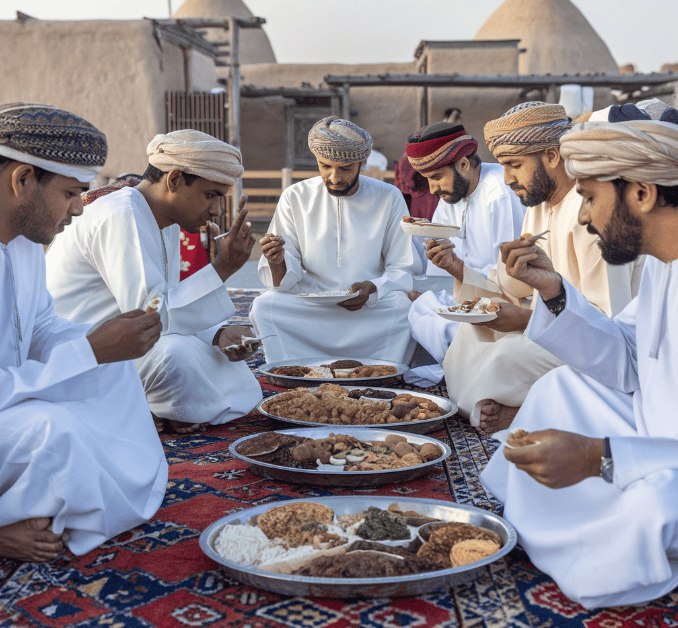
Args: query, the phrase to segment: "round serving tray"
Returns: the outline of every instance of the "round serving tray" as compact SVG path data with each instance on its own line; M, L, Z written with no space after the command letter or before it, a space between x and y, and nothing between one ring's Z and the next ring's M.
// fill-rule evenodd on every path
M332 431L345 430L353 430L369 428L374 429L395 430L409 433L424 434L442 429L446 418L454 415L457 411L457 405L453 401L439 396L417 391L371 387L372 389L393 392L397 394L410 394L432 400L445 411L444 415L430 419L418 421L363 425L354 425L316 423L285 418L267 412L264 407L268 402L286 393L279 393L262 400L256 407L260 413L274 420L306 428L313 427L330 427ZM365 386L345 386L341 385L349 391L356 389L365 388ZM312 392L318 388L311 388ZM345 382L347 380L339 380Z
M389 430L364 428L351 430L350 435L362 441L383 440L390 434L398 434L407 438L408 442L420 445L428 443L435 445L441 449L442 455L435 460L411 467L373 471L344 471L342 467L337 467L336 471L291 468L264 462L238 454L237 447L242 443L259 435L247 436L236 441L230 445L229 450L234 457L244 461L252 473L279 481L289 483L317 486L351 487L356 488L395 483L403 483L421 476L429 472L430 468L442 462L452 454L448 445L434 438ZM316 439L326 438L331 434L341 433L342 429L335 426L317 428L281 430L277 433Z
M389 384L400 380L405 372L410 369L407 365L386 360L361 358L333 357L317 357L313 358L291 358L286 360L267 363L257 368L265 376L269 383L280 387L293 388L302 386L309 387L314 387L321 383L333 383L357 385L362 387ZM398 370L392 375L360 379L342 378L308 378L273 374L269 372L272 368L291 365L309 367L315 367L341 360L349 359L360 361L366 366L379 365L394 366Z
M199 540L200 547L207 556L221 565L227 576L234 578L247 585L288 596L307 596L323 598L383 598L421 595L471 581L483 572L486 566L506 556L517 544L517 535L515 530L507 521L495 514L475 507L431 499L401 498L377 496L362 497L356 496L344 496L290 500L267 503L223 517L208 526L202 533ZM322 578L272 573L235 563L219 555L214 548L214 542L223 527L230 524L246 523L277 505L306 502L319 503L333 509L336 515L353 514L367 510L370 505L386 510L390 504L396 504L401 511L413 510L427 516L447 521L468 523L488 529L496 533L501 538L502 546L499 552L483 560L460 567L433 571L420 574L379 578Z

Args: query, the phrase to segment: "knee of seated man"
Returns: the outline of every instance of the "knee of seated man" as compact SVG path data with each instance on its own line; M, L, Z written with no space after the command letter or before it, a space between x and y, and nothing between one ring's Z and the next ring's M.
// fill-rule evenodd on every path
M57 403L38 401L29 401L22 410L23 421L16 423L21 428L22 436L34 439L36 446L45 444L60 439L67 438L80 432L82 426L75 415L66 408Z

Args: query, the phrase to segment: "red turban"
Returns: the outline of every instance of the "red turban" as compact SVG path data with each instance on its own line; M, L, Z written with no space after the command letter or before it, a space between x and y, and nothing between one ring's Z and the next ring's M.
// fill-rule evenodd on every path
M415 170L422 173L432 171L457 161L466 156L472 155L477 151L478 143L472 136L468 134L462 125L456 125L444 122L440 122L422 128L407 139L406 152L409 162Z

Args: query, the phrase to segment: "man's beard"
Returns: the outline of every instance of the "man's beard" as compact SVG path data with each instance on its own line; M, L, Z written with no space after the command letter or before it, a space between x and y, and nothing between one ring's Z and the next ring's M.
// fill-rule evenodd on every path
M541 159L537 159L537 166L529 188L527 188L525 197L518 197L521 203L527 207L534 207L546 201L550 198L557 187L556 181L550 177ZM514 191L519 188L511 186Z
M443 190L439 190L434 194L442 199L447 203L452 205L457 203L467 196L470 185L470 180L462 175L452 166L453 176L453 183L451 191ZM449 199L443 197L443 195L449 196Z
M622 265L634 261L640 254L642 245L643 233L641 221L630 213L628 206L622 199L617 198L611 218L601 235L590 223L587 227L587 232L600 235L599 245L602 257L609 265Z
M354 187L358 181L360 174L360 168L355 177L349 184L345 184L345 186L338 190L330 188L328 182L325 182L326 187L329 194L333 196L339 197L346 196Z
M12 217L12 225L15 231L31 241L40 244L46 245L50 244L54 237L54 234L44 222L46 215L46 204L43 195L38 186L32 197L18 207Z

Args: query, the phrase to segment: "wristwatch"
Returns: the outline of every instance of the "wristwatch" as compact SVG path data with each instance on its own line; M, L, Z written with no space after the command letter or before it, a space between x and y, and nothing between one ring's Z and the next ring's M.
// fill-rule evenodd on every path
M604 454L601 458L600 475L606 482L613 483L614 464L612 458L609 437L604 437Z
M559 294L551 299L543 301L545 305L556 317L565 309L566 305L566 292L565 287L563 282L562 284L562 275L561 278L561 290Z

